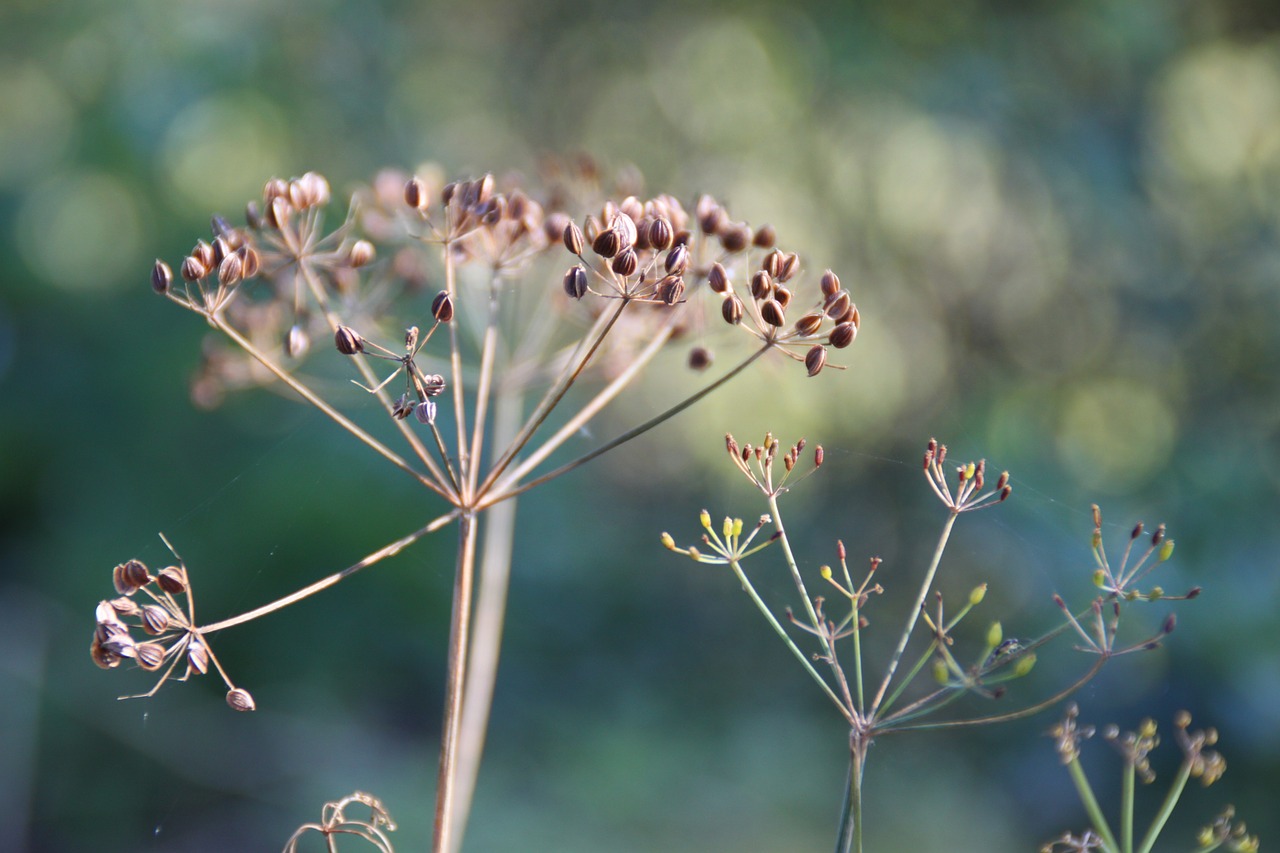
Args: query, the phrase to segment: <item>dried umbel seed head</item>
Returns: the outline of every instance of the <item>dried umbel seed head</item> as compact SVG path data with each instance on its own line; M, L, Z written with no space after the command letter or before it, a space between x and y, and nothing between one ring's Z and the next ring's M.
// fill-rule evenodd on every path
M586 294L588 289L586 272L581 266L573 266L565 274L563 280L563 286L567 295L574 299L581 299Z
M814 376L818 374L825 365L827 358L827 352L825 347L819 344L810 348L806 354L804 361L809 376Z
M614 256L611 265L611 269L616 273L625 277L633 274L638 267L638 257L636 251L630 246L626 246Z
M285 337L284 348L287 355L293 358L302 358L310 348L310 337L304 327L295 323L289 330Z
M152 270L150 281L154 292L161 295L168 293L173 284L173 273L169 265L157 258Z
M354 330L347 326L339 326L335 333L335 344L339 352L345 355L353 355L364 351L364 342L361 336Z
M183 569L177 566L170 566L161 570L157 575L157 583L164 592L174 595L185 593L187 588L185 573Z
M745 312L745 309L741 299L734 294L730 294L722 301L722 315L725 321L732 325L737 325L741 323Z
M575 222L571 221L564 228L562 236L563 242L567 250L572 254L576 256L581 256L584 245L584 236L581 228Z
M690 352L688 360L689 367L699 371L707 369L711 365L713 360L710 351L703 347L698 346L693 348Z
M122 595L133 595L140 588L151 582L152 578L146 566L140 560L132 559L116 566L113 570L113 584L118 593Z
M252 696L248 691L242 688L233 688L227 693L226 698L227 703L233 710L245 712L255 710L256 706Z
M712 291L723 294L731 290L731 285L726 271L722 263L716 262L712 266L708 274L708 284Z
M451 295L446 291L440 291L433 299L431 311L434 318L441 323L448 323L454 318L454 305Z
M828 339L830 345L838 349L844 348L850 345L856 337L857 331L857 326L851 322L845 322L839 324L832 329Z

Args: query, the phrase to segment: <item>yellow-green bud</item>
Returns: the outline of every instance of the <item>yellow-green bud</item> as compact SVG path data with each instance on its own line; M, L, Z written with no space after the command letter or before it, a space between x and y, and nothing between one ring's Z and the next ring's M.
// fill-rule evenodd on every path
M704 508L700 513L700 524L706 529L710 530L710 517L709 512Z
M742 518L735 518L733 525L733 536L738 537L742 534L744 524Z
M1093 573L1093 582L1095 586L1100 587L1104 586L1106 579L1106 571L1100 568Z
M699 551L694 546L690 546L687 551L690 558L696 561L700 561L701 555Z
M1101 547L1102 539L1100 531L1095 530L1092 536L1092 548L1095 550Z
M1168 560L1171 556L1174 550L1175 542L1171 539L1166 539L1159 549L1158 556L1158 560L1161 562Z
M830 580L832 577L832 571L831 567L827 565L820 566L820 573L821 577L825 580Z
M734 520L726 515L723 525L723 536L728 539L734 535Z
M1014 670L1015 677L1022 677L1029 673L1036 663L1036 655L1033 653L1028 653L1022 657L1015 663Z
M983 599L987 590L987 584L984 583L973 589L970 594L969 599L970 606L977 606Z
M964 472L964 479L967 480L972 479L976 471L976 466L973 462L969 462L965 467Z
M664 531L661 535L662 544L667 548L674 551L676 547L673 537L668 533Z
M992 623L987 633L986 642L989 648L994 649L998 647L1003 639L1002 624L997 621Z
M938 683L944 685L948 683L949 679L949 673L946 664L943 660L939 659L934 661L933 670L933 676Z
M1163 597L1164 592L1162 587L1158 586L1154 586L1150 591L1148 595L1148 601L1156 601Z

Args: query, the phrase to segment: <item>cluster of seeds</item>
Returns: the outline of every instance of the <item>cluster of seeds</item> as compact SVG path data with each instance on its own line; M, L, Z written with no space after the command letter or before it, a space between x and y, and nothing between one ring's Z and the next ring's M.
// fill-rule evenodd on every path
M185 661L185 668L178 680L184 681L194 673L205 674L212 662L228 687L226 701L231 708L241 711L254 710L255 702L249 692L231 682L194 621L194 607L185 568L181 563L165 567L154 574L139 560L131 559L113 568L113 583L119 597L99 602L95 612L96 624L90 649L93 662L103 669L117 668L127 658L147 672L156 672L169 664L154 687L147 693L123 698L138 698L153 695L174 672L179 663ZM179 603L180 596L186 599L185 610ZM140 604L138 592L147 600Z

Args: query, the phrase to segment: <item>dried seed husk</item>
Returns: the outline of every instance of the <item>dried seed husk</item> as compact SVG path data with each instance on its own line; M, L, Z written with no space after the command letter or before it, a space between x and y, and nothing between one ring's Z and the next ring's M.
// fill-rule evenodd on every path
M189 643L187 651L188 662L190 667L201 674L207 673L209 664L209 653L207 648L201 639L197 636L193 636Z
M619 249L634 246L638 236L637 228L634 219L626 213L619 211L611 221L611 230L616 233L619 243Z
M117 592L123 595L132 595L140 588L152 580L146 566L140 560L132 559L116 566L113 570L113 583Z
M188 282L194 282L205 277L208 273L208 269L198 258L193 255L189 255L184 259L180 269L180 272L184 280Z
M429 193L425 182L417 176L413 176L405 183L403 194L404 203L412 209L425 210L429 204Z
M664 263L664 268L668 274L681 275L687 270L689 263L689 253L687 245L681 244L673 248L667 253Z
M823 274L820 280L820 288L824 298L830 297L841 289L839 277L831 270L827 269Z
M178 566L169 566L159 571L156 580L162 590L172 595L185 593L187 588L185 570Z
M114 611L120 616L125 617L136 615L140 609L136 602L132 599L126 596L123 596L113 599L109 602Z
M776 242L776 230L772 225L766 224L762 224L756 231L752 239L752 243L755 247L765 249L772 249Z
M142 669L149 671L155 671L163 664L165 657L165 647L158 643L147 642L136 645L135 649L137 662Z
M744 250L750 243L752 235L750 227L743 223L722 223L718 232L721 245L727 252L734 253Z
M741 323L745 312L744 306L740 298L735 294L730 293L722 302L722 315L725 321L733 326Z
M782 257L778 273L774 279L781 284L791 279L799 268L799 257L794 253L787 253Z
M765 300L770 298L773 294L773 281L771 276L766 270L760 270L753 274L751 280L751 292L754 299L759 300Z
M586 272L581 266L573 266L565 274L563 280L563 286L566 294L575 299L581 299L586 294L588 289Z
M773 299L765 299L760 306L760 317L767 324L774 327L782 327L785 323L785 316L783 308L777 300Z
M106 649L98 635L95 633L91 645L91 657L93 661L99 668L106 669L110 669L119 666L121 660L120 656Z
M279 231L287 223L292 210L290 202L284 195L272 199L266 209L266 221L268 226Z
M836 348L844 348L850 345L856 337L857 331L857 326L851 322L845 322L836 325L832 330L829 336L829 341L830 345Z
M655 289L657 295L668 307L677 303L683 298L685 290L683 279L677 275L668 275L659 281Z
M131 635L126 632L113 633L109 638L103 640L101 644L103 649L112 654L122 658L132 658L136 656L136 645Z
M360 268L372 262L376 255L376 250L373 244L369 240L363 239L359 239L352 243L348 253L348 261L352 268Z
M148 634L157 635L164 633L168 629L170 622L170 615L162 606L152 604L141 607L141 622L143 630Z
M825 317L822 313L811 312L804 315L796 322L795 328L798 334L806 337L815 334L820 328Z
M701 371L706 369L711 366L713 360L711 352L703 347L699 346L694 348L689 352L688 363L690 368L694 370Z
M150 280L154 292L161 295L168 293L173 283L173 273L168 264L158 258L154 263Z
M294 358L302 358L310 348L310 337L305 328L298 324L294 324L286 335L284 345L285 351L288 356Z
M335 333L335 344L339 352L345 355L353 355L364 351L364 342L361 336L352 328L340 324Z
M565 226L562 236L565 247L570 253L576 256L581 256L584 245L584 236L581 228L575 222L571 221Z
M818 374L825 365L827 358L827 352L824 346L817 344L810 348L806 354L804 361L809 376L814 376Z
M731 285L726 271L724 267L721 263L715 262L708 273L708 285L714 292L723 294L731 290Z
M610 228L601 231L593 241L592 246L593 251L598 255L605 258L611 258L619 251L620 245L619 237L617 232Z
M623 276L629 276L635 272L638 266L638 257L635 250L630 246L626 246L614 256L611 265L611 269L616 273Z
M664 217L655 217L649 224L647 231L647 241L652 248L658 251L665 251L673 244L674 236L674 230L669 220Z
M761 268L772 277L776 278L780 272L783 256L782 252L778 249L774 249L767 254L762 261Z
M122 625L117 611L111 601L104 600L99 602L95 609L95 618L96 624L101 625L107 624L114 625Z
M454 303L448 291L440 291L433 299L431 311L434 318L438 321L444 323L448 323L454 318Z
M227 704L234 710L244 712L252 711L256 709L255 703L250 693L246 690L242 688L233 688L227 693L226 698Z
M788 288L781 286L776 286L773 293L773 298L782 306L784 310L789 306L792 298L792 294Z
M241 258L241 277L244 279L251 279L256 276L260 268L260 257L258 253L252 246L245 245L236 250L236 254Z
M824 310L828 317L835 319L842 317L849 308L850 302L848 292L841 290L827 297L824 302Z
M432 400L426 400L414 407L414 415L419 422L425 425L433 424L435 419L437 410L437 404Z

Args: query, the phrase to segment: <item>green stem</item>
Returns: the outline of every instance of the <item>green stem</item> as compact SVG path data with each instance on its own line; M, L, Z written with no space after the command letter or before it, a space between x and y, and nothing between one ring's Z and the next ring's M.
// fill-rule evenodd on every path
M1114 835L1105 818L1077 757L1072 759L1067 765L1069 773L1076 787L1081 800L1096 830L1103 840L1105 850L1109 853L1120 853L1120 848L1117 843Z
M805 608L806 615L820 642L823 654L832 664L833 669L836 668L835 657L800 574L782 518L776 492L768 494L768 504L774 523L779 534L779 540L788 566Z
M850 761L835 853L862 853L862 813L861 792L862 774L866 751L858 741L856 732L850 735Z
M1153 820L1139 848L1137 853L1150 853L1160 833L1173 811L1190 776L1192 762L1185 759L1159 811Z
M919 617L922 607L931 587L951 532L959 513L954 511L949 514L944 525L931 561L906 624L869 712L870 718L875 716L891 682Z
M1135 792L1135 766L1126 760L1122 777L1121 809L1121 836L1124 853L1133 853L1133 824L1134 816L1133 812Z

